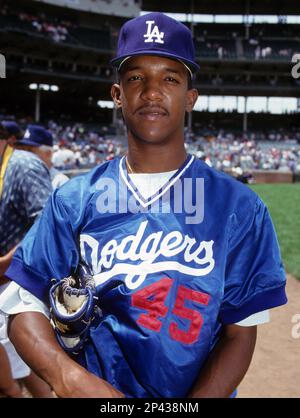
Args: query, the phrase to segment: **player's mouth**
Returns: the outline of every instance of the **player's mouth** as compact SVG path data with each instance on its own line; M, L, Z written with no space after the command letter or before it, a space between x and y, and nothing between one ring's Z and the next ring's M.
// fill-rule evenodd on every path
M151 121L157 121L167 116L168 116L168 114L167 110L159 106L144 106L140 108L139 108L136 113L141 117L146 120Z

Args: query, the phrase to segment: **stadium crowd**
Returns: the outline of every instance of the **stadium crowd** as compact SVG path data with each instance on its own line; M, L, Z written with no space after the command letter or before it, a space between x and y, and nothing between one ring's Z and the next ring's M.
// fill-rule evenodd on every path
M199 158L204 159L206 163L220 170L227 170L239 168L244 171L252 171L258 169L300 172L300 132L292 135L271 132L264 135L252 133L248 136L242 136L229 132L220 131L217 135L205 136L201 133L191 136L187 136L187 151L194 154ZM53 135L55 142L53 149L53 165L60 170L90 168L102 162L123 154L126 150L120 141L110 135L106 137L105 132L108 128L102 128L102 133L84 128L80 123L64 127L53 122L49 122L49 129Z
M101 130L87 129L81 124L68 125L64 127L50 120L48 127L54 138L53 155L53 165L58 169L65 170L83 168L90 168L106 160L109 160L125 152L121 142L107 134L109 131L108 127L103 126Z
M205 136L198 134L191 137L187 136L187 151L194 154L199 158L204 159L206 163L220 170L227 170L239 168L244 171L252 171L258 169L300 172L300 133L296 133L295 136L271 132L265 135L252 133L248 136L242 136L229 132L220 131L216 136ZM105 134L87 130L80 124L64 127L50 121L49 128L55 139L53 158L53 163L56 168L64 170L79 168L88 168L122 154L126 151L121 142L112 138L107 139ZM258 142L257 138L266 138L267 142L263 140Z
M220 130L219 134L206 136L196 135L189 143L190 152L194 152L197 157L202 159L208 164L219 170L239 170L245 172L251 172L254 170L270 170L291 171L294 173L300 173L300 132L290 135L271 132L267 134L258 134L254 133L244 136Z
M195 155L217 169L226 171L235 170L246 172L251 172L255 170L273 170L300 172L300 131L282 131L252 132L248 134L244 134L221 130L204 130L200 129L191 134L186 131L186 146L188 152ZM61 171L88 169L103 162L124 154L126 150L124 143L109 126L87 127L80 123L61 124L50 120L46 127L51 133L53 137L52 158L52 163L55 168ZM25 132L26 119L22 119L18 121Z

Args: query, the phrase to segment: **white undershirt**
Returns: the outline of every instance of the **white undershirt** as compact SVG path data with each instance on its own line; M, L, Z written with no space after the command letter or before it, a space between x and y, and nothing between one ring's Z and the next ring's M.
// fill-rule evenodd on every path
M177 170L167 172L159 173L136 173L128 174L131 180L137 188L139 192L143 197L146 201L150 197L154 195L160 188L166 184L169 179L175 174Z
M46 305L28 291L24 289L13 281L0 295L0 311L4 312L6 315L10 315L22 312L31 311L43 313L47 317L49 318L49 311ZM137 188L144 199L147 199L155 194L174 174L177 170L159 173L135 173L129 174L131 180ZM265 310L254 314L237 323L240 326L253 326L269 322L269 311Z

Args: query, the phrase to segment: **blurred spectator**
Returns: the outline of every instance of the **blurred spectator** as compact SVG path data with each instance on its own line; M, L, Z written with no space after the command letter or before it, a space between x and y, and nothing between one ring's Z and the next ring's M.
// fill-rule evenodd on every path
M60 145L57 149L56 147L53 153L52 161L54 166L55 167L61 169L70 169L75 167L75 164L76 160L74 151L73 151L69 148L65 146Z
M257 45L255 49L254 56L255 54L255 60L257 60L261 58L261 49L260 45Z
M0 154L1 160L0 195L0 294L4 291L9 282L4 274L11 262L14 253L17 247L42 210L45 203L52 191L49 172L47 168L39 158L28 152L13 149L8 141L15 142L13 138L18 136L20 130L16 124L0 122ZM0 312L0 343L5 349L8 356L1 349L0 353L1 373L1 388L7 396L21 397L22 393L14 379L22 378L33 397L53 397L50 387L33 372L28 367L18 355L7 336L7 317Z
M261 57L264 58L270 57L272 54L272 48L269 46L265 47L264 46L261 50Z

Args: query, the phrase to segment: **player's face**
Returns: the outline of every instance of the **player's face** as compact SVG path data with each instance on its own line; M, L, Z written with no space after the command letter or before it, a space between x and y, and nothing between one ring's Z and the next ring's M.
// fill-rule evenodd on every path
M192 111L194 105L198 95L195 89L188 89L188 71L182 63L171 59L154 56L140 56L131 58L123 64L120 75L120 85L115 84L112 88L112 96L117 107L122 109L123 116L128 130L128 139L138 140L150 143L162 143L178 141L183 143L183 133L185 113Z

